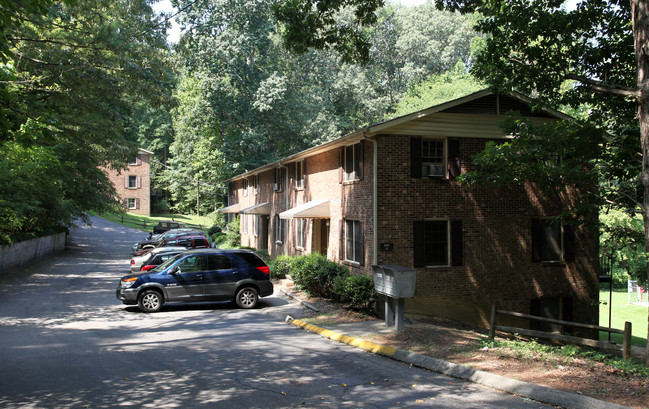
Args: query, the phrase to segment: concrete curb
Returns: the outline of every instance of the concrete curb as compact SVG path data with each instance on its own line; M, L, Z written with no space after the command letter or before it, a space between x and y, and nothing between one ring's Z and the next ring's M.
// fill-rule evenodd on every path
M297 319L287 318L287 322L306 330L337 341L351 345L367 351L451 377L476 383L504 392L541 402L566 408L583 409L629 409L629 407L615 404L576 394L512 379L433 358L355 338L316 326Z

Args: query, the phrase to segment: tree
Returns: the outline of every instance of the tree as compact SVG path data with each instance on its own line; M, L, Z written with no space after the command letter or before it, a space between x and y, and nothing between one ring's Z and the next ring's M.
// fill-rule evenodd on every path
M20 236L40 234L53 227L70 226L76 218L84 218L88 210L102 211L114 204L112 187L99 166L124 166L136 152L135 139L137 126L132 115L132 103L145 99L155 106L170 102L169 76L166 64L164 26L144 0L84 0L66 1L25 0L17 2L3 2L0 11L3 35L0 39L0 154L0 202L0 231L3 241L10 241Z
M585 105L591 108L586 124L592 132L590 140L592 152L604 183L598 194L602 202L624 207L643 214L645 235L644 240L645 251L649 251L649 98L649 60L645 50L649 47L649 2L643 0L621 1L582 1L571 11L562 6L562 1L535 0L520 2L437 0L439 5L463 12L477 12L485 17L478 22L477 29L489 35L485 48L477 59L475 73L500 89L515 88L526 93L536 95L544 102L574 106ZM645 352L645 364L649 367L649 343ZM562 87L568 80L571 88ZM644 268L649 277L649 264Z

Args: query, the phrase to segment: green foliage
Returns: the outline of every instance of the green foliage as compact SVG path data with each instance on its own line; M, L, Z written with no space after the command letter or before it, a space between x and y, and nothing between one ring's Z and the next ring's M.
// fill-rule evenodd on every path
M646 288L646 269L647 261L644 249L644 230L642 217L638 215L632 215L614 208L600 214L600 250L601 254L613 257L613 273L615 288L627 288L627 278L636 280Z
M338 300L353 309L368 311L371 309L376 296L373 279L372 277L365 275L342 274L337 277L334 284L334 292Z
M432 75L425 80L413 86L399 102L396 106L394 116L402 116L464 96L485 88L485 85L481 83L466 71L462 63L458 63L454 69L438 75Z
M232 222L228 223L225 229L223 231L226 233L216 233L213 237L214 242L217 248L239 248L241 245L240 224L240 220L237 216Z
M330 298L334 298L335 294L334 288L334 284L337 277L347 272L347 269L333 261L329 260L323 255L319 253L310 253L312 254L295 257L291 264L291 276L297 288L304 291L309 295Z
M280 255L274 259L270 261L269 266L271 269L271 278L276 279L283 279L291 274L291 263L293 259L292 257L285 255Z
M6 243L18 236L38 235L52 227L67 227L77 219L85 219L87 211L105 212L114 206L114 190L99 166L123 167L136 154L135 135L137 126L132 115L134 102L145 101L154 107L169 102L169 76L166 68L164 26L160 26L145 0L105 0L43 1L17 2L17 7L3 5L0 52L3 61L0 65L0 236Z

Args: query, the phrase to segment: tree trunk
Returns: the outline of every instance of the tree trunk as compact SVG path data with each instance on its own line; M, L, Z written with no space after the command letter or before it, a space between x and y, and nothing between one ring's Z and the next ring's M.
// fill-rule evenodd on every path
M645 250L649 255L649 57L647 54L649 51L649 0L631 0L631 4L633 19L633 28L635 43L635 49L637 69L637 88L639 92L638 103L638 117L640 128L640 132L643 160L642 172L643 196L643 206L642 210L645 234ZM645 351L644 361L645 366L649 366L649 341ZM649 340L649 314L648 312L647 330L648 340ZM647 276L649 284L649 262L647 265Z

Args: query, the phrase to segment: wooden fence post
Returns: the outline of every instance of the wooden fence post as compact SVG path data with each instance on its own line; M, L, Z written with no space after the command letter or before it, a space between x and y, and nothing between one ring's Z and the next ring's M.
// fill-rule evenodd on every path
M495 335L496 320L497 302L495 299L492 303L490 320L489 339L492 340L494 339Z
M623 351L623 359L628 361L631 357L632 353L631 341L632 335L631 336L632 330L632 326L631 322L625 322L624 332Z

